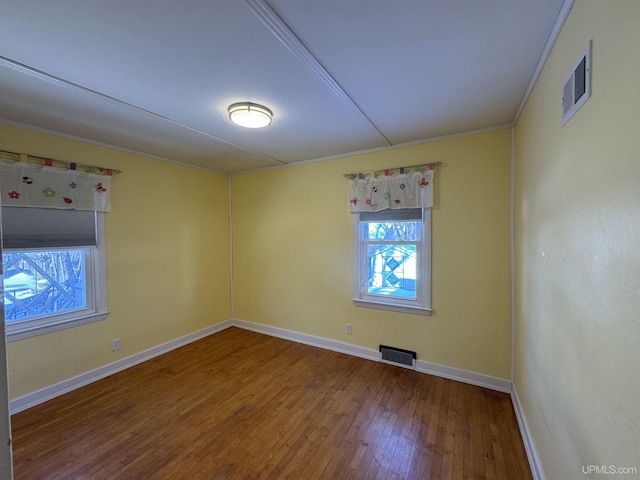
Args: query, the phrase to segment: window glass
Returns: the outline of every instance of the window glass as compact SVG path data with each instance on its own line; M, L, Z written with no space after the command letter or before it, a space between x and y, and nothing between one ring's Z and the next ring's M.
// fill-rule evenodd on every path
M398 221L396 222L385 222L381 223L375 222L369 222L364 224L369 226L368 227L365 232L366 239L371 240L397 240L416 241L420 239L420 226L422 222L414 222Z
M366 262L367 294L394 297L416 300L417 246L420 239L421 222L413 221L397 221L395 222L366 222L362 224L362 232L366 247Z
M86 249L63 249L61 250L14 251L3 253L5 305L5 317L7 322L12 322L31 319L39 317L70 312L75 310L87 308Z
M416 245L378 244L369 244L367 248L367 294L416 299Z

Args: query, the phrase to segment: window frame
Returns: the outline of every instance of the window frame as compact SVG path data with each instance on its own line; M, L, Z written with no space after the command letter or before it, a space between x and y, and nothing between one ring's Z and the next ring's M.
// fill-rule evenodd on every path
M369 242L363 240L361 233L361 218L359 213L354 214L354 296L352 300L355 306L419 315L430 316L432 311L431 302L431 208L422 208L422 226L420 238L418 242L417 254L418 258L416 276L416 300L401 300L395 297L387 299L381 295L370 295L367 290L366 260L367 246Z
M96 212L96 247L68 247L74 249L84 249L88 251L85 258L87 301L87 307L69 312L48 315L26 320L11 322L5 322L6 336L7 342L11 342L103 320L108 316L106 289L106 270L104 228L104 212ZM32 250L63 250L63 246L54 248L38 248ZM0 290L4 303L4 285L0 281ZM29 249L8 249L3 252L20 251L29 251Z

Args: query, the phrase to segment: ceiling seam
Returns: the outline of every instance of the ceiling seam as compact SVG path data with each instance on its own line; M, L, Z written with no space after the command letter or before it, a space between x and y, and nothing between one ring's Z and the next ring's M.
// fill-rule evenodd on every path
M364 126L377 137L385 142L389 146L393 145L389 140L366 115L358 105L311 52L291 28L266 0L244 0L244 2L252 12L283 45L297 58L347 107L351 110Z
M0 66L4 66L13 70L66 89L76 92L80 92L98 97L111 103L127 107L137 111L196 133L220 142L237 150L255 155L267 160L275 162L281 165L285 165L288 163L264 154L246 148L229 141L203 131L167 117L127 102L55 76L49 74L26 65L22 64L4 56L0 56Z

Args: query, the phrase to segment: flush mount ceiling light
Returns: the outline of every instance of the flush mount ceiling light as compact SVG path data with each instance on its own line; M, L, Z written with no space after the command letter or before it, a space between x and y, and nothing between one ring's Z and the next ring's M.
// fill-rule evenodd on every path
M246 102L232 104L228 108L229 118L234 123L240 126L248 128L260 128L268 126L271 123L273 115L269 109L261 105Z

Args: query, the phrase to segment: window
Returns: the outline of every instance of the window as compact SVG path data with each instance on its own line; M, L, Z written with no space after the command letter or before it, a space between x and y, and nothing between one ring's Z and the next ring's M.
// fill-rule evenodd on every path
M430 304L430 209L412 208L411 209L383 210L379 212L367 212L356 215L355 268L355 295L354 300L355 305L416 314L429 315L431 311Z
M107 317L104 257L103 214L92 211L62 210L46 208L3 207L3 249L4 293L7 340L13 341L103 319Z

